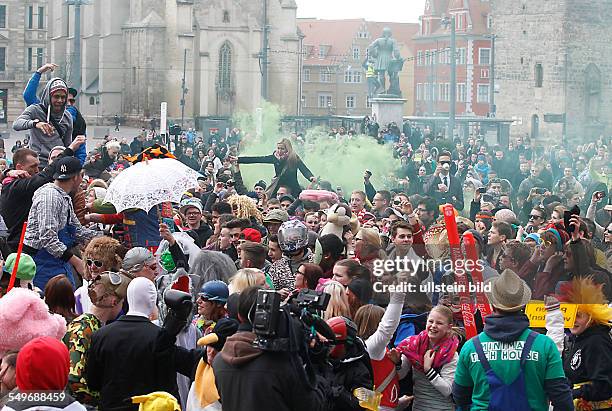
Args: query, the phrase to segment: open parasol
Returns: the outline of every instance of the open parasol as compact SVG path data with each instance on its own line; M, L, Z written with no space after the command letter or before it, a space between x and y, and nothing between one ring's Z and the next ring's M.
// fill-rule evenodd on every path
M113 204L118 213L131 208L143 209L146 213L153 207L164 202L180 202L182 196L187 190L198 187L197 179L202 175L174 159L168 158L158 158L139 162L123 171L113 180L108 189L104 202Z

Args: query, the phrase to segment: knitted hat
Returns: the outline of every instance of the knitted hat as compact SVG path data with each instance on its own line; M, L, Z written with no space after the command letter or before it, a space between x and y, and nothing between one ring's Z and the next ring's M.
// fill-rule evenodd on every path
M260 187L265 190L267 187L266 181L260 180L256 183L255 183L254 187Z
M372 297L373 291L372 284L368 281L364 279L360 278L355 278L348 284L348 288L360 301L364 303L368 303Z
M499 209L495 214L495 220L498 221L502 221L511 224L515 223L517 220L516 214L511 210L506 208L502 209Z
M20 258L18 267L16 275L16 278L21 280L28 281L32 281L36 273L36 265L32 257L26 254L22 253ZM4 271L11 274L15 264L17 254L12 252L7 258L5 262Z
M36 338L24 345L18 353L16 364L16 384L21 392L49 390L64 390L67 383L70 366L69 352L66 346L60 340L46 336Z
M50 96L54 94L58 91L64 91L67 95L68 93L68 89L64 81L58 78L54 79L49 87L49 94Z

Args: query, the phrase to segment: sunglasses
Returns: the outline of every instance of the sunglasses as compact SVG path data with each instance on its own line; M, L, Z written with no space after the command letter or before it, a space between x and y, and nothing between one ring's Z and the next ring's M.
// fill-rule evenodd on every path
M540 219L544 218L543 217L538 215L532 215L532 213L529 217L529 220Z
M103 262L99 261L100 260L96 260L90 259L88 258L86 261L87 265L90 266L90 267L95 265L97 268L101 268L103 266Z

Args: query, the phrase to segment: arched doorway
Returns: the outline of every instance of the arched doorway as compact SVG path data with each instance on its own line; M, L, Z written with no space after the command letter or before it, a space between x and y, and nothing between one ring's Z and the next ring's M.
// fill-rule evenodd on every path
M539 117L537 114L533 114L531 118L531 132L530 134L532 139L534 139L538 138L539 134Z

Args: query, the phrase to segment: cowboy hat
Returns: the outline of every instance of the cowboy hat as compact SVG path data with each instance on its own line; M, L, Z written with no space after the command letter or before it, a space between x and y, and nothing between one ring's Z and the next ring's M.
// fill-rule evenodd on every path
M531 298L531 291L529 287L516 273L509 269L505 269L500 276L490 279L485 282L485 293L490 303L496 308L502 311L509 312L514 312L519 311L525 307Z

